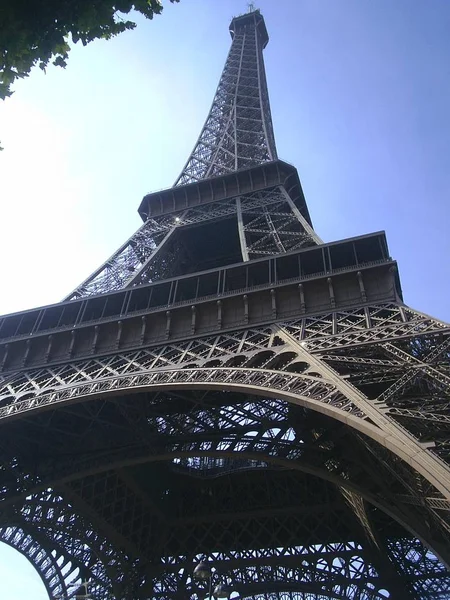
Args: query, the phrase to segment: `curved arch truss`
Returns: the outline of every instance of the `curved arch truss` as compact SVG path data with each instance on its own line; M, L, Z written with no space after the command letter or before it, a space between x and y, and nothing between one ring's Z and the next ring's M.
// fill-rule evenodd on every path
M19 373L4 381L0 407L1 538L26 554L40 572L51 596L72 593L73 585L89 579L93 596L128 599L195 597L200 593L191 577L193 563L202 557L213 561L218 575L244 598L439 598L450 592L450 577L444 561L450 562L449 391L449 330L445 325L399 305L388 304L318 315L262 328L246 329L126 352Z

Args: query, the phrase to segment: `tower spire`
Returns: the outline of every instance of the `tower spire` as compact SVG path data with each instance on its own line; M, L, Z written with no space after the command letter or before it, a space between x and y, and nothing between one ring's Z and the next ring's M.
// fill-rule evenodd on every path
M253 3L250 3L248 13L233 19L230 25L232 44L215 95L210 111L192 153L177 180L175 186L213 177L258 165L277 158L263 58L263 51L269 39L264 20L259 11L255 11Z

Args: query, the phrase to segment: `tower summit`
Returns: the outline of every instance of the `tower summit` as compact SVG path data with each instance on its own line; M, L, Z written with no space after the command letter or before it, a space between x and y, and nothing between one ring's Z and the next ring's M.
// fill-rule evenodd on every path
M383 231L324 244L314 231L296 168L277 159L262 53L269 39L262 15L254 10L231 21L231 48L208 116L193 151L173 188L146 195L138 208L144 225L61 303L0 317L0 539L27 556L43 579L50 597L70 597L70 589L88 588L94 599L134 600L196 598L208 593L191 576L200 559L214 567L216 582L246 598L404 599L447 598L450 593L450 422L449 325L410 309L403 301L396 262L391 258Z
M264 19L258 10L232 19L230 26L232 44L209 114L192 153L175 184L180 185L233 172L242 169L252 167L277 158L263 58L263 51L269 39Z

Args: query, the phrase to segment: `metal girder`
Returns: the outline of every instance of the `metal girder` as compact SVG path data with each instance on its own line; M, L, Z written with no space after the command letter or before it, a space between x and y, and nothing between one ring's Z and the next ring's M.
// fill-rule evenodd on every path
M10 526L0 527L0 540L18 551L30 561L34 566L41 578L50 597L55 597L59 595L66 595L68 592L67 582L72 580L76 581L76 572L74 575L75 566L71 565L64 555L54 556L54 545L40 533L35 529L31 529L31 534L27 533L18 526ZM65 575L62 571L66 571Z
M181 272L177 260L183 248L177 240L177 233L181 232L187 227L198 226L216 222L226 218L231 218L242 227L242 242L241 257L252 259L284 253L315 245L320 241L306 220L302 215L282 186L278 186L195 207L148 219L132 237L123 245L98 269L64 300L71 300L179 276Z
M326 316L309 318L299 327L295 320L273 328L249 329L123 354L18 375L5 384L9 399L0 411L6 423L13 417L17 418L16 450L30 438L39 439L39 430L52 432L47 454L54 457L61 445L70 442L74 458L40 463L41 482L22 479L22 498L30 493L40 495L38 489L65 481L65 492L92 511L91 518L107 538L124 547L130 539L131 522L142 531L142 518L150 526L148 511L153 514L152 502L137 503L135 487L121 478L119 468L170 461L175 470L212 476L290 466L337 483L344 472L343 484L388 511L389 503L397 507L417 535L422 514L427 514L429 529L420 533L439 553L446 543L437 539L448 536L448 505L426 475L442 468L432 452L416 442L415 433L399 428L386 405L364 394L350 383L354 377L362 391L361 370L372 381L370 370L397 370L403 361L416 362L420 347L422 364L432 363L426 377L444 367L443 326L401 306L370 306L369 319L364 309L346 311L330 320ZM301 444L295 448L298 431L290 420L290 402L298 397L296 404L324 413L354 433L341 444L326 424L320 426L309 442L304 434L315 429L302 428ZM212 535L218 540L220 519L214 508L215 519L195 519L185 532L188 539L196 536L199 550ZM174 390L170 403L162 391L149 403L108 400L108 394L135 390ZM237 404L217 404L216 389L239 391ZM126 498L131 511L121 525L106 514L115 514ZM143 553L148 558L147 542L135 540L127 550L137 558ZM152 516L154 524L147 530L168 544L170 540ZM89 426L103 443L90 449ZM254 511L246 519L268 520L269 513ZM420 460L416 472L404 463L405 452L409 461ZM260 395L260 399L244 402L243 392ZM21 500L7 492L3 499L15 505ZM386 351L386 343L400 347L400 352ZM199 389L192 400L182 391ZM434 588L447 581L443 570ZM348 452L362 461L352 464ZM409 361L405 348L411 348L413 360ZM231 530L224 515L225 532ZM163 597L168 591L150 592ZM366 344L369 331L374 343ZM378 445L381 439L391 452ZM366 434L378 441L368 443ZM351 338L348 329L356 323ZM379 492L369 488L380 484ZM358 442L360 449L349 450ZM331 369L331 363L344 372Z

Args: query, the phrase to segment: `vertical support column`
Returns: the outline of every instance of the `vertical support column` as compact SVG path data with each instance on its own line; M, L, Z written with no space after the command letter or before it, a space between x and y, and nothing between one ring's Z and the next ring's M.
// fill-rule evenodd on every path
M401 600L404 598L419 599L408 586L407 586L399 574L394 565L388 549L377 532L377 528L373 526L366 502L357 494L341 488L342 493L347 503L352 510L354 517L349 524L355 532L355 537L359 539L361 532L365 540L363 546L365 555L375 568L383 585L388 591L392 600Z
M168 241L175 231L178 226L173 226L166 235L160 243L146 260L136 272L124 283L123 287L130 287L136 283L143 273L148 266L153 260L163 247Z
M300 211L294 203L287 192L283 186L278 186L284 196L286 201L306 232L310 235L311 238L316 244L321 245L324 243L311 226L303 216Z
M240 196L235 198L237 213L238 230L241 249L242 258L244 262L248 261L249 259L246 241L243 220L241 200Z

